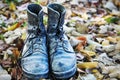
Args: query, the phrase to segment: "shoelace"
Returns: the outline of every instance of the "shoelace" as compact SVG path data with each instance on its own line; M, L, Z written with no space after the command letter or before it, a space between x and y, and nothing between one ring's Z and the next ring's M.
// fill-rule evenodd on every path
M63 41L63 33L64 35L63 27L61 25L58 30L57 35L61 41L62 39Z
M63 44L64 40L63 42L64 37L64 33L63 28L64 27L60 26L58 27L57 28L57 33L56 34L62 43L62 46L65 51ZM56 42L55 51L54 53L56 53L57 47L59 43L60 42ZM51 60L50 65L52 61L53 63L54 57L54 55L53 58Z
M33 42L33 39L37 38L40 39L41 34L40 33L42 32L40 30L39 28L36 29L34 33L32 32L28 36L27 39L26 38L25 45L28 41L31 42L31 46L25 51L24 54L21 56L21 58L24 58L31 55L33 53L33 45L36 43L36 41ZM32 48L32 52L30 54L26 55L27 52L29 51L29 49L31 49ZM23 48L21 52L22 54L24 47ZM32 29L31 31L33 31L34 27ZM33 34L35 34L33 35ZM32 35L32 36L31 36ZM26 55L26 56L25 55Z

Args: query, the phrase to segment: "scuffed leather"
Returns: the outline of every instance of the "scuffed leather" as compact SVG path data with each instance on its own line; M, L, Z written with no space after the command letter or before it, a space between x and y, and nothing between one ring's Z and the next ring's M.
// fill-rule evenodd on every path
M41 6L40 6L36 4L32 4L28 5L27 11L28 15L28 36L23 49L21 62L21 66L25 76L29 78L29 79L38 80L41 78L47 78L48 76L49 68L48 61L48 57L46 43L46 35L45 28L43 24L43 12Z
M49 4L48 7L48 27L47 34L48 32L47 37L48 47L48 51L50 55L50 61L52 72L55 76L56 78L61 79L69 78L75 74L76 70L76 58L75 53L71 45L70 46L70 42L69 42L67 37L64 33L63 29L61 28L63 28L64 20L65 12L66 12L64 7L61 5L53 3L54 4Z

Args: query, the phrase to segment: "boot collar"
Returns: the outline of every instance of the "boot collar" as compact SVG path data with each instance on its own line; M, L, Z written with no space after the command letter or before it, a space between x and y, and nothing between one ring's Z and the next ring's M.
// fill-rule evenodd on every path
M28 16L28 21L30 24L34 24L33 23L38 24L38 21L40 22L43 21L43 11L41 6L37 4L32 4L34 3L30 4L27 8ZM36 22L37 22L37 23L36 23Z
M54 12L59 16L64 16L66 12L65 8L61 5L56 3L53 3L48 5L48 9L52 11L53 12Z

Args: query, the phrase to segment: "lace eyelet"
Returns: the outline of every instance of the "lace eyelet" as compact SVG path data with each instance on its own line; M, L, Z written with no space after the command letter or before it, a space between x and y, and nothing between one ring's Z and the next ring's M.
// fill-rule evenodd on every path
M65 41L64 40L63 36L62 38L60 38L61 41Z
M55 26L55 24L51 25L54 26Z
M33 26L33 30L34 29L37 27Z

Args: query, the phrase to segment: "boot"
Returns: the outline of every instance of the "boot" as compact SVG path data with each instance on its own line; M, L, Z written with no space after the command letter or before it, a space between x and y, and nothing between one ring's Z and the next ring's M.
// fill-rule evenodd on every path
M50 60L51 70L54 75L57 79L64 79L72 77L75 74L76 70L76 58L75 53L73 49L68 40L67 36L65 35L63 30L64 18L66 12L64 7L61 5L53 3L54 4L49 4L48 7L48 27L47 31L48 35L47 33L48 50L50 56Z
M43 24L43 14L42 7L36 4L30 4L30 6L29 4L27 8L28 20L28 36L25 43L22 53L21 66L25 76L29 78L29 79L38 80L41 78L47 78L48 76L49 68L48 61L48 57L46 45L46 35L45 28Z

